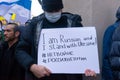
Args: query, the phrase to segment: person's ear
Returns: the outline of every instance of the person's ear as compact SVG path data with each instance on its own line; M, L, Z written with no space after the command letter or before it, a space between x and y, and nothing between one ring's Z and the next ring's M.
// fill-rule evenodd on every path
M19 37L20 33L21 32L17 31L15 33L15 37Z

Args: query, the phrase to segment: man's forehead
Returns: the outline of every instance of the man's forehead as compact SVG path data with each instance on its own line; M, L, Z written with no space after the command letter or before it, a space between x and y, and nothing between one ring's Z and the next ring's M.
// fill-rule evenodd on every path
M8 25L6 25L5 28L14 28L14 25L10 24Z
M9 29L10 30L14 28L14 26L12 25L6 25L4 28L4 30Z

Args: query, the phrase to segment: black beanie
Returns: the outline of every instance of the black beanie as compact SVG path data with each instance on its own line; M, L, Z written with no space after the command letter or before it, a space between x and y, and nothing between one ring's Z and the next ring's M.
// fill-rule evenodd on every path
M45 11L51 12L52 11L57 11L63 8L63 5L62 0L42 0L41 5L42 5L42 9Z

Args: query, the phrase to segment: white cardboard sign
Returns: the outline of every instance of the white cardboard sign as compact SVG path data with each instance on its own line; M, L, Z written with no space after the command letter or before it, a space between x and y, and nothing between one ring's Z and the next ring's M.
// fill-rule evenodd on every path
M64 28L46 29L42 29L39 43L38 50L38 63L39 65L43 65L45 66L53 72L51 73L75 73L79 74L80 73L84 73L86 69L90 69L95 71L97 73L101 72L99 70L98 49L97 46L97 40L95 27L79 27L75 27L73 28Z

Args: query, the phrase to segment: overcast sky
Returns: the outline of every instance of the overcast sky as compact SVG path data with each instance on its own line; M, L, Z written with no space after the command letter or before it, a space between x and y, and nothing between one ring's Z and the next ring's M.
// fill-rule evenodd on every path
M38 4L38 0L32 0L32 4L31 13L32 17L35 16L36 16L42 13L43 12L41 7L39 3Z

